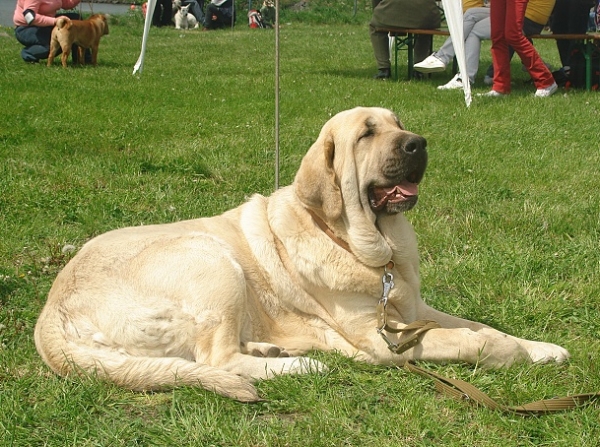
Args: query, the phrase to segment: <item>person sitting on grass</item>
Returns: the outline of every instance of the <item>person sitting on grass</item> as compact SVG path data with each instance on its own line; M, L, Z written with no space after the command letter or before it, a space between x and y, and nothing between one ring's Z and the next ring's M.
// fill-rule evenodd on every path
M273 28L276 20L276 11L274 1L270 0L265 0L261 8L260 9L260 13L263 20L263 24L264 24L266 28Z
M205 17L203 30L213 30L233 26L235 22L235 14L233 0L211 0L207 7Z
M51 34L56 22L58 9L72 9L79 4L81 0L18 0L16 6L13 17L13 21L15 26L15 38L25 47L21 51L21 57L26 62L35 63L48 58L50 48ZM81 19L78 13L63 13L58 15L63 15L73 19ZM73 62L77 62L77 46L73 45L72 56Z

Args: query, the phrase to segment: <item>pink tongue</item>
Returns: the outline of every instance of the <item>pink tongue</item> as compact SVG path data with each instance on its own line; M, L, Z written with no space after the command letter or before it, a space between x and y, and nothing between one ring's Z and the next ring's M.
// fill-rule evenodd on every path
M401 202L408 198L413 197L418 195L418 185L407 181L388 189L380 188L375 190L375 199L373 206L378 209L384 206L388 202L396 203Z
M407 182L403 182L402 184L395 187L395 190L398 191L398 190L406 197L418 195L418 185L414 183Z

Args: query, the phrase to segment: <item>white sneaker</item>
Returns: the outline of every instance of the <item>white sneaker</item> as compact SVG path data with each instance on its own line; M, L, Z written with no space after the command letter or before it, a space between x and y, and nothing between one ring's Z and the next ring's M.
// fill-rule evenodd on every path
M421 62L413 65L414 70L423 73L431 73L444 71L446 68L446 64L443 62L433 54L432 54Z
M459 73L459 74L455 75L447 84L436 87L440 90L445 90L462 89L463 87L463 83Z
M548 87L542 89L538 89L535 93L535 97L548 97L555 93L558 89L558 84L554 83Z
M484 84L489 86L493 85L493 77L489 76L490 75L485 75L484 78Z
M478 93L477 96L486 97L503 97L508 95L494 90L490 90L489 92L485 93Z

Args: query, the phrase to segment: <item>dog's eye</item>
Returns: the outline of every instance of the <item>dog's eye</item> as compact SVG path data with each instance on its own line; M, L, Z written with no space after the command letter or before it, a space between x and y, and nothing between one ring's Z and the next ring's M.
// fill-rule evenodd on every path
M364 139L362 138L367 138L371 137L375 135L375 127L373 126L367 126L367 128L359 138L359 140Z
M359 137L359 141L360 140L364 138L368 138L373 136L374 135L374 131L370 130L368 130Z

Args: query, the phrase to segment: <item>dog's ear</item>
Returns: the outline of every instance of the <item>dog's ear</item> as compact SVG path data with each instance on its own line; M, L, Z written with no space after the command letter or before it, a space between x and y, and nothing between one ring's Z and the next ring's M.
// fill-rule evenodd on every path
M335 144L331 132L324 128L319 137L304 157L295 178L294 186L297 197L305 206L316 209L321 209L328 219L335 220L340 217L342 210L342 194L337 182L337 178L334 168Z

